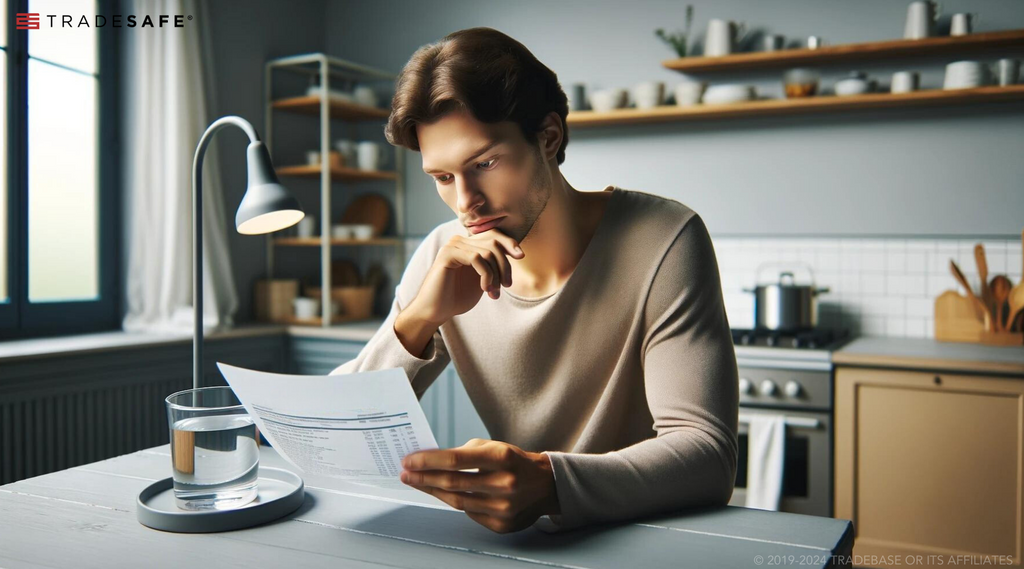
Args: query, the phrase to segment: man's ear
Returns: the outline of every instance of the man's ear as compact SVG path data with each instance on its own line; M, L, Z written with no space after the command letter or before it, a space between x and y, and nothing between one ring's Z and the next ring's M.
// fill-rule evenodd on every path
M559 149L563 138L563 131L561 119L557 112L551 111L546 116L542 122L539 130L537 134L539 147L545 160L548 161L556 158Z

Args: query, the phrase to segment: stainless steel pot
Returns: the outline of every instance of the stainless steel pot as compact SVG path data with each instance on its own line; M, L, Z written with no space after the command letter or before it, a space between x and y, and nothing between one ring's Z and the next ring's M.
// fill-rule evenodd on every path
M759 284L753 289L742 289L755 295L755 327L761 329L790 332L812 329L818 325L818 310L817 295L828 292L829 288L817 288L814 284L813 272L807 267L811 275L811 285L796 285L793 271L784 271L779 273L777 283Z

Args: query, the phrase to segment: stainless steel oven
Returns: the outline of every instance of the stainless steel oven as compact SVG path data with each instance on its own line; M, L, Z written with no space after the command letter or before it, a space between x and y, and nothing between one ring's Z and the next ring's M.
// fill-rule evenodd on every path
M782 488L779 511L832 517L832 493L831 472L832 456L830 436L831 430L831 417L828 413L786 411L786 433L784 449ZM748 426L742 419L746 416L761 413L778 413L780 411L741 407L739 429L739 456L736 486L730 504L744 506L746 499L746 485L748 461Z
M833 509L833 381L831 351L846 342L846 334L838 331L818 330L789 335L772 331L733 330L740 380L739 458L736 484L730 505L746 506L749 426L744 419L757 414L783 415L786 420L786 438L784 448L780 511L831 517Z

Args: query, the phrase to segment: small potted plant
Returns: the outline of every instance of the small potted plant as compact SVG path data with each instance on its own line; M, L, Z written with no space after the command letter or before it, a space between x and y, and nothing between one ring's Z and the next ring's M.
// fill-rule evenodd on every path
M655 30L655 35L671 47L672 47L679 57L686 57L688 54L688 47L690 31L693 17L693 5L687 4L685 12L685 22L684 29L668 35L662 27Z

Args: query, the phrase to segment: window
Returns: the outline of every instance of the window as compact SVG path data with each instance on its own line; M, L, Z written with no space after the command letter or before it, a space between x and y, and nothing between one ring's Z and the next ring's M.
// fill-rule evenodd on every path
M13 315L8 313L10 302L8 287L9 270L8 263L8 207L7 146L6 134L7 98L7 4L6 0L0 0L0 50L0 84L0 139L0 323Z
M113 167L116 150L115 94L115 34L109 27L95 28L96 14L112 15L112 1L86 2L74 0L3 0L3 41L4 119L0 126L0 136L5 140L2 201L0 208L0 335L7 338L77 333L119 328L120 312L116 298L115 220L116 178ZM39 13L39 29L16 30L16 13ZM72 15L72 26L62 25L63 15Z

